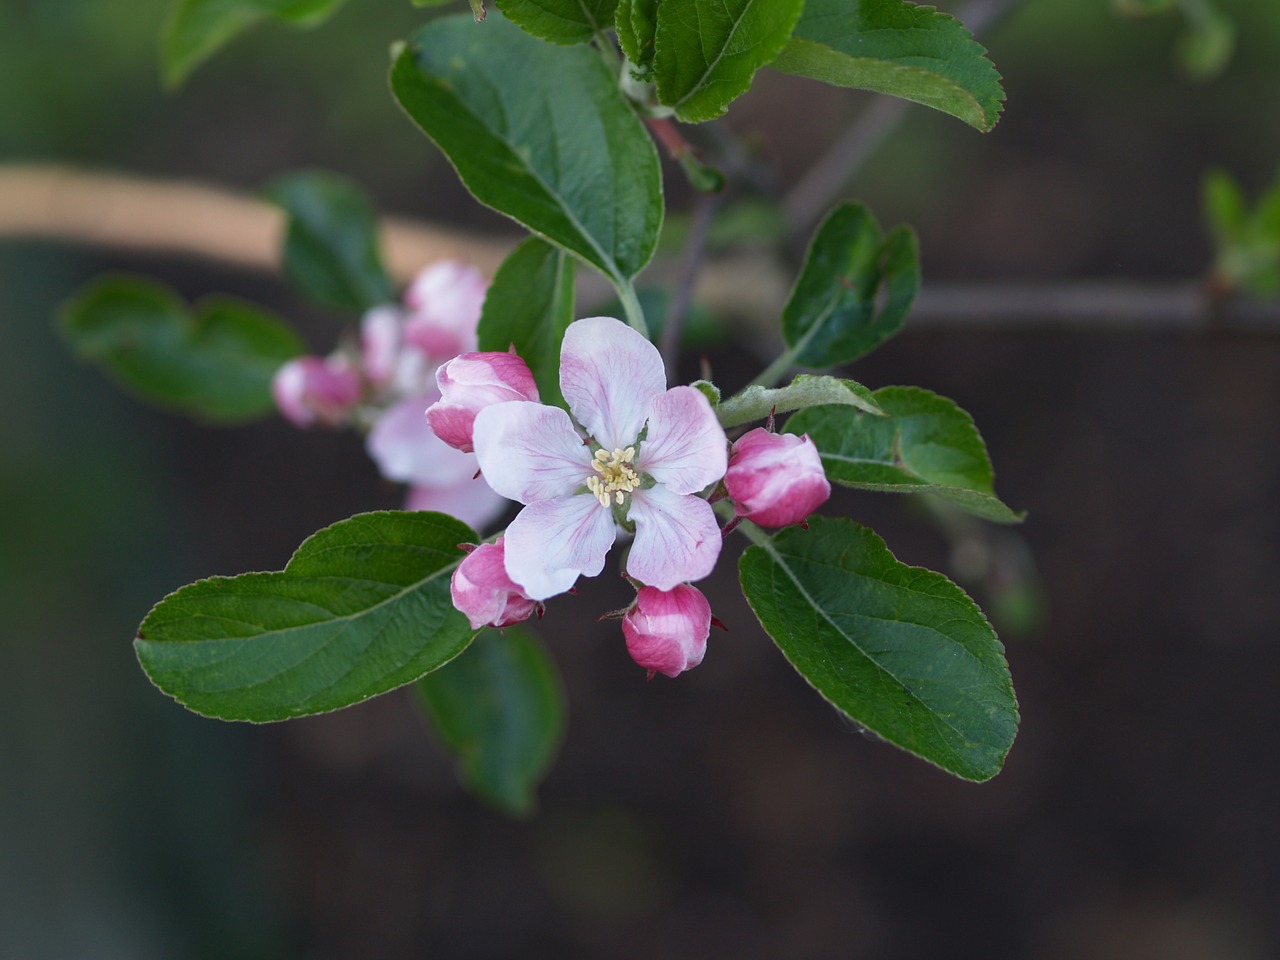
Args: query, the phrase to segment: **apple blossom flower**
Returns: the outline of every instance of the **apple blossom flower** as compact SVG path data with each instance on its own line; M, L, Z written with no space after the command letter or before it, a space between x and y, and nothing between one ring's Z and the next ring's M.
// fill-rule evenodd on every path
M483 543L471 551L455 570L451 580L451 596L455 607L467 616L472 628L477 629L486 626L501 627L528 619L538 608L537 602L527 597L507 575L504 565L504 539L499 537L495 543Z
M443 364L436 370L436 380L441 398L427 409L426 415L432 429L447 445L466 452L473 451L472 438L473 423L479 410L494 403L515 400L537 401L540 397L532 374L524 360L513 352L478 352L462 354Z
M488 283L479 270L458 260L441 260L420 271L405 293L403 305L384 304L367 311L361 321L360 343L364 375L382 398L391 400L425 391L433 385L436 367L459 354L476 350L478 323Z
M664 367L657 349L641 335L615 318L594 317L570 324L561 345L560 387L574 419L562 409L527 401L509 401L486 406L475 418L472 442L485 479L496 492L525 505L506 531L506 571L528 596L540 601L569 589L579 575L598 575L620 527L635 534L625 568L631 578L663 590L709 575L721 549L721 534L711 505L696 494L722 477L727 463L727 440L706 397L692 386L667 387Z
M339 353L329 357L305 356L288 361L277 370L271 382L272 395L281 414L296 426L307 427L317 422L329 426L341 425L361 398L362 386L359 375L347 358Z
M829 498L831 492L818 451L808 436L772 433L763 428L754 428L734 442L724 481L727 493L734 502L736 515L765 526L784 526L802 521Z
M678 584L671 591L645 586L639 590L634 604L623 617L622 624L628 651L634 661L652 673L658 672L673 678L702 662L705 652L712 618L709 602L699 590L688 584Z
M366 449L384 477L410 485L405 502L406 510L434 510L452 515L479 529L489 524L505 509L506 501L476 476L479 466L474 456L449 447L432 432L425 419L426 408L441 399L436 386L436 368L461 352L476 348L476 330L488 282L478 270L457 260L435 262L420 272L404 295L404 304L386 303L370 309L361 317L358 347L346 343L327 358L309 357L288 363L277 372L272 391L283 416L301 427L318 422L330 427L353 426L366 431ZM532 394L505 394L500 399L536 398L536 388Z

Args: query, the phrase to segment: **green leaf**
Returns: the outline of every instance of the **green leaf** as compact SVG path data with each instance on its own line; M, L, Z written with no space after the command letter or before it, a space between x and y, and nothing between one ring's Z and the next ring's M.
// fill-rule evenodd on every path
M728 428L763 419L773 414L781 414L820 405L841 405L853 407L876 416L885 416L870 389L855 381L828 376L815 376L800 374L786 387L769 388L759 385L751 385L717 407L716 412L722 426Z
M557 48L532 38L499 16L490 16L481 29L466 16L442 18L426 25L396 59L391 75L392 89L404 110L445 153L474 197L600 269L621 291L650 259L656 243L663 211L660 170L656 151L640 120L632 112L598 53L589 47Z
M804 6L804 0L670 0L658 4L653 65L660 102L675 109L676 117L687 122L701 122L723 115L729 103L749 88L756 70L772 61L787 43Z
M1236 46L1236 29L1233 20L1216 10L1211 9L1196 17L1188 16L1187 28L1179 38L1177 45L1178 56L1185 71L1195 79L1208 80L1220 74L1230 62Z
M794 353L793 362L804 366L825 367L846 363L869 352L898 331L919 290L920 278L916 238L907 226L897 227L885 236L871 214L861 204L845 203L833 210L815 232L800 275L782 316L783 338Z
M632 65L644 74L652 70L656 29L658 0L619 0L615 14L615 29L623 52Z
M1226 172L1214 170L1206 176L1204 187L1204 208L1216 249L1210 284L1223 295L1243 290L1263 298L1280 292L1280 177L1261 195L1255 206L1250 204L1238 183Z
M161 37L162 68L166 84L172 87L178 85L201 63L241 32L269 17L303 27L315 26L329 17L345 0L177 0Z
M479 349L483 351L505 351L512 345L532 370L542 403L564 406L559 384L560 349L565 330L574 319L574 262L564 251L532 236L520 244L499 268L487 292L478 328Z
M617 0L496 0L497 7L509 19L531 35L559 44L571 45L589 42L594 36L612 26Z
M869 90L906 99L947 113L984 132L992 129L999 118L1004 97L999 74L965 26L953 16L903 0L808 0L790 42L772 64L775 69L840 86Z
M1247 232L1249 219L1247 198L1238 182L1225 170L1213 169L1206 174L1203 183L1203 206L1206 218L1219 245L1241 238Z
M790 417L785 431L795 434L808 434L819 451L829 480L859 489L899 493L928 493L943 497L971 513L999 523L1018 523L1024 518L995 497L993 486L994 475L986 448L970 416L950 400L916 387L886 387L872 393L875 401L887 416L869 418L851 407L814 407Z
M460 778L476 793L509 814L526 816L534 812L536 787L549 768L563 736L565 714L563 692L553 661L533 636L517 628L483 630L467 650L445 668L426 675L416 686L438 734L458 761Z
M1112 6L1120 14L1130 16L1143 16L1173 10L1175 0L1112 0Z
M144 670L160 689L196 713L228 720L274 721L339 709L414 681L457 656L476 634L451 602L449 579L463 555L456 545L478 539L465 524L439 513L387 511L354 516L315 533L301 545L283 571L206 579L181 588L154 607L141 625L134 647Z
M360 311L392 300L392 285L380 259L376 213L363 192L349 180L332 174L313 171L284 176L268 187L265 195L288 214L288 225L282 254L286 275L304 294L321 304Z
M939 573L899 563L875 533L844 518L813 517L808 530L792 526L769 538L757 531L739 563L741 586L755 614L796 670L829 702L862 726L899 747L961 778L982 782L998 773L1016 734L1018 712L1003 648L982 612L962 590Z
M172 289L144 278L105 278L90 285L62 308L59 318L60 328L75 355L94 363L123 388L155 406L201 420L224 423L248 421L275 411L269 383L280 365L303 352L303 344L286 324L254 305L224 297L202 300L193 314Z

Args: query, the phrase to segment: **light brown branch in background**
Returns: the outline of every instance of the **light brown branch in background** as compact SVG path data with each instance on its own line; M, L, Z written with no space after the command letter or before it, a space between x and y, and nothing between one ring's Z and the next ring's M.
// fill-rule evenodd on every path
M232 191L190 183L157 181L55 167L0 165L0 238L42 238L161 256L186 256L261 272L277 272L283 217L272 205ZM963 284L928 281L908 320L909 329L1016 331L1132 332L1234 330L1280 332L1280 301L1231 300L1214 305L1197 282L1075 281L1046 284ZM777 345L777 322L791 286L791 274L773 254L758 250L707 261L699 275L693 298L719 315L734 320L766 355ZM403 284L427 262L449 256L466 258L491 275L516 240L476 238L445 227L387 217L381 230L390 271ZM584 270L579 292L585 307L608 297L607 285ZM658 263L645 276L665 282L680 274L680 263Z
M277 272L285 218L279 209L269 203L231 190L181 181L161 181L54 166L0 165L0 237L45 238L155 254L189 256L262 272ZM381 236L387 268L396 280L405 284L424 263L450 256L466 258L491 275L515 242L474 238L455 231L397 218L383 218Z

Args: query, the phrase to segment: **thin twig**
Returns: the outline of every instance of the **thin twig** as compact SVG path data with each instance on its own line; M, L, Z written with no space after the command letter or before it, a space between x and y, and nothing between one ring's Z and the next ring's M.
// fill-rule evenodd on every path
M1242 298L1218 300L1208 295L1201 281L1144 282L1131 280L1083 281L1032 284L930 283L924 287L907 320L908 329L931 329L1113 333L1205 332L1219 331L1280 333L1280 299L1261 300Z
M902 120L910 105L908 101L893 97L879 97L861 112L847 129L805 173L782 200L782 210L793 236L805 235L857 174L874 151ZM991 28L1021 0L972 0L954 15L976 36Z
M679 277L674 285L671 299L665 318L658 346L669 378L675 378L681 334L705 255L709 230L722 197L721 193L699 193L694 201L691 224L681 260Z

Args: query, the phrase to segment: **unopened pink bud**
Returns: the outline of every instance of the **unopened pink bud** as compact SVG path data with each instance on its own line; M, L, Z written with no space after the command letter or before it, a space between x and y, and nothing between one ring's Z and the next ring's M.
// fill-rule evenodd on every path
M363 373L378 390L390 383L395 373L401 348L405 318L400 308L389 304L376 307L366 312L361 319L360 339Z
M497 352L465 353L442 365L436 372L436 379L442 398L427 409L427 419L433 431L447 444L465 452L471 452L474 420L478 412L491 404L515 400L537 401L539 396L535 381L526 363L514 353Z
M475 349L477 327L489 282L477 268L458 260L443 260L432 264L420 272L404 293L404 302L410 314L404 331L406 343L420 350L438 362Z
M776 434L757 427L734 442L724 482L729 496L734 502L736 514L765 526L778 527L800 522L829 498L831 492L818 451L807 435Z
M486 626L501 627L528 619L538 607L537 602L527 597L507 575L504 563L504 539L500 538L495 542L482 544L470 552L455 570L451 582L451 594L454 606L466 616L474 630Z
M712 618L709 603L699 590L687 584L680 584L668 592L644 585L638 592L635 603L621 621L629 654L637 664L652 672L658 672L673 678L701 663L704 657Z
M289 361L277 370L271 384L272 395L281 414L297 426L306 427L318 422L328 426L337 426L345 421L349 412L360 400L362 387L359 375L345 357L337 355L326 358L306 356Z

